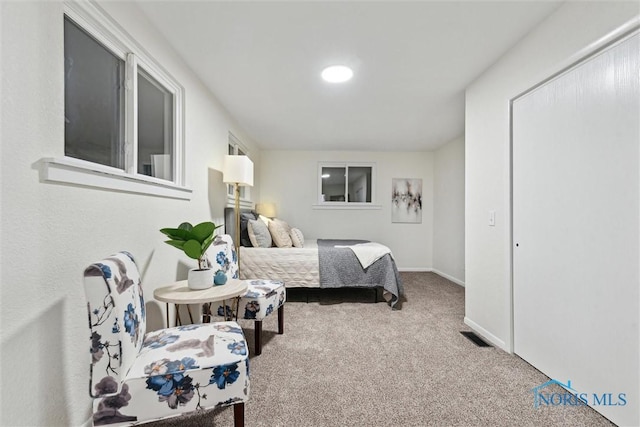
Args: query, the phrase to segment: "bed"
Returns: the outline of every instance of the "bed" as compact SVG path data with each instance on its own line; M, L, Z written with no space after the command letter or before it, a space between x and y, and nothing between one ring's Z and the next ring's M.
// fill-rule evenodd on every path
M403 292L402 282L392 255L388 248L377 243L364 240L325 239L305 240L303 247L280 248L276 247L252 247L245 223L255 214L248 210L241 210L242 217L241 226L241 245L239 250L240 278L245 279L260 279L283 280L287 288L338 288L343 287L366 288L382 288L382 295L392 308L398 308L397 303ZM233 208L225 208L225 232L235 237L235 217Z

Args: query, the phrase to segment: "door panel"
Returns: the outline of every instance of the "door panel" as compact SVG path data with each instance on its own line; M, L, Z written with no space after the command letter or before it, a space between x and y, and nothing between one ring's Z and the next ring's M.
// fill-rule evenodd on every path
M577 65L563 74L515 100L513 104L513 269L514 351L547 375L564 383L569 379L577 392L596 393L626 393L627 403L624 407L597 405L596 409L620 425L639 425L639 301L640 181L639 166L640 116L639 63L640 37L636 34Z

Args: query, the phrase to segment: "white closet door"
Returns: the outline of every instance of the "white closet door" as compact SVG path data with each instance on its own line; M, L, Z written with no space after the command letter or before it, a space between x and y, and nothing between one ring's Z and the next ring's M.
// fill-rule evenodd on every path
M640 425L639 312L640 173L639 169L640 149L640 36L636 34L587 59L563 74L515 100L513 106L513 271L514 349L517 354L550 377L564 383L570 379L572 387L581 393L626 393L626 406L593 406L598 411L619 425Z

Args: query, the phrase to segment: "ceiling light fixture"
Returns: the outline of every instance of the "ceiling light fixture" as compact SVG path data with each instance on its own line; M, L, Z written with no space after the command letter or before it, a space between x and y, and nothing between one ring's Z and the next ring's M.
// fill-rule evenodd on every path
M323 174L322 173L321 178L325 179L330 177L330 174L326 173L327 174Z
M340 83L345 82L351 79L353 75L352 69L346 66L340 65L336 65L325 68L322 72L321 75L324 80L331 83Z

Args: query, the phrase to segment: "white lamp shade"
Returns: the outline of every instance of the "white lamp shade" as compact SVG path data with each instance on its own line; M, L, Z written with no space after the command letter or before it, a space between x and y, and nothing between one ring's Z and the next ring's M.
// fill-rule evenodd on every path
M273 218L276 216L276 211L275 204L273 203L260 203L256 204L256 211L257 213L266 217Z
M224 160L223 173L223 183L234 184L236 183L241 186L253 186L253 163L246 155L226 155Z

